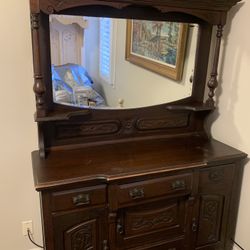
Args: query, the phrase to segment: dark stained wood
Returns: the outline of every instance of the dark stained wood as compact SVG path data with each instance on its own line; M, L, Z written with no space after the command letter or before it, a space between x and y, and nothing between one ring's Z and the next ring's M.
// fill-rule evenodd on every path
M204 121L209 112L214 109L213 105L204 105L203 101L211 37L212 25L224 25L226 21L226 12L239 0L219 0L213 1L207 0L199 1L195 0L189 1L180 0L176 1L170 0L159 0L155 1L149 0L118 0L114 1L98 0L76 0L72 1L54 0L31 0L32 32L35 79L34 89L36 96L37 105L36 120L39 125L39 142L40 154L43 158L51 150L58 148L76 148L86 144L102 144L106 142L150 139L155 138L188 136L197 135L206 138L207 134L204 130ZM193 88L191 97L173 103L137 109L125 110L109 110L105 111L82 109L60 105L53 103L51 75L50 40L49 15L53 13L62 14L100 16L175 21L199 24L199 33L194 74ZM210 96L214 95L214 85L210 84ZM212 74L214 76L214 70L217 66L215 59ZM217 49L214 58L218 57L219 52ZM88 128L94 128L91 134ZM195 114L202 111L204 114Z
M215 102L214 100L215 90L218 86L218 82L217 78L218 72L218 67L220 51L222 35L223 31L223 27L222 25L218 25L216 36L217 37L213 60L214 60L210 78L208 82L209 91L208 96L206 103L209 106L214 106Z
M59 151L51 152L47 159L43 159L39 157L39 153L36 151L32 153L32 157L35 176L35 185L37 190L41 190L69 184L80 183L86 181L99 181L100 183L110 181L120 180L124 178L159 175L173 171L187 169L192 169L196 167L203 167L209 165L224 164L236 161L244 158L247 155L243 153L215 140L204 142L192 138L185 140L177 139L169 141L164 139L160 140L151 140L144 142L137 142L113 144L93 147L87 147L75 150Z
M214 109L214 92L217 85L217 72L222 28L226 21L227 12L238 0L70 0L30 0L33 53L34 63L34 88L37 110L35 119L38 124L39 150L32 153L32 158L35 187L40 193L44 240L46 250L185 250L232 250L232 240L235 230L243 166L242 161L246 158L246 154L209 137L209 131L204 130L205 120ZM174 21L199 24L199 32L193 83L192 96L172 103L150 107L126 110L102 110L73 108L53 103L51 75L49 14L53 13L62 14L98 16ZM213 24L218 26L217 40L209 85L209 100L203 104Z

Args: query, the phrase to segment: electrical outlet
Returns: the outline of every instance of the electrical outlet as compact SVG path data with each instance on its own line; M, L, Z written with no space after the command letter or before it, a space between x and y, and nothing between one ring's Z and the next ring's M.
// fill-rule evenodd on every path
M33 224L32 220L28 220L30 221L23 221L22 224L22 230L23 236L27 236L28 234L28 228L30 232L30 234L33 234Z

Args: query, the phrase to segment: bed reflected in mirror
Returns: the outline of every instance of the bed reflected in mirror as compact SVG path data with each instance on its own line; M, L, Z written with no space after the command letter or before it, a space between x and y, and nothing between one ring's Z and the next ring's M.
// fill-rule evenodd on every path
M162 104L182 99L191 96L192 90L192 84L198 29L199 25L157 21L133 20L109 18L50 15L50 34L53 99L55 103L80 107L123 109L137 108Z

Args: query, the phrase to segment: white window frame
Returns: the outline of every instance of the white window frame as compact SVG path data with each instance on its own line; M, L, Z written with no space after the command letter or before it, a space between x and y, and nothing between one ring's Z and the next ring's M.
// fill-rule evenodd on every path
M117 20L112 18L109 19L111 19L110 34L111 38L110 39L110 54L111 52L110 59L110 73L108 77L103 75L101 71L101 59L100 59L102 51L101 50L101 33L100 35L101 29L101 22L102 18L100 18L99 33L99 75L101 82L111 85L113 87L115 87L115 73L116 55L116 44L117 26Z

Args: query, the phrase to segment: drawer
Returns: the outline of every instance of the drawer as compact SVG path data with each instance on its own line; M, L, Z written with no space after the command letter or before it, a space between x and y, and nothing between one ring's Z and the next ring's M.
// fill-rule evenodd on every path
M117 199L119 204L124 204L136 202L168 195L183 195L187 194L191 192L192 184L192 173L189 174L184 174L171 176L167 177L157 178L149 180L132 183L128 184L118 185L117 188L118 189L116 193L117 197L112 198Z
M162 242L158 242L154 244L148 244L145 246L138 247L134 248L129 248L132 250L183 250L184 248L184 240L176 240L174 241L168 242L164 241Z
M51 196L51 201L52 211L57 211L70 209L74 209L79 207L90 206L106 203L106 186L104 185L98 185L98 186L83 188L64 191L57 192L53 192Z
M187 205L187 197L179 197L174 199L160 201L144 204L143 206L139 205L127 208L123 208L118 211L117 223L116 228L116 237L118 246L122 248L124 247L130 249L134 246L144 244L150 244L153 242L157 242L164 241L183 236L185 231L185 219L188 215Z

